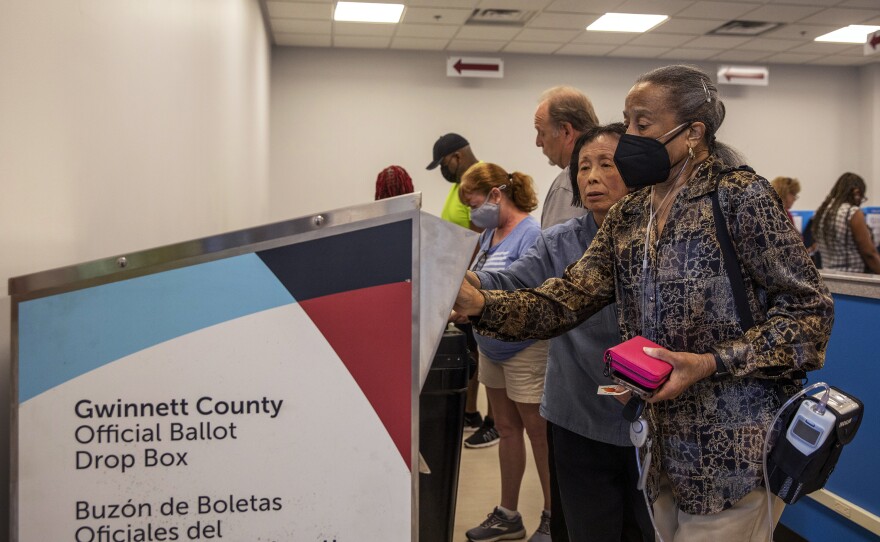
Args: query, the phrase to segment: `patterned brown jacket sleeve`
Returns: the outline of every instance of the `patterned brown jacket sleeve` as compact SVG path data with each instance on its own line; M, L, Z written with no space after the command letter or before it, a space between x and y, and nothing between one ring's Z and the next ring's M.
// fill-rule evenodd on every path
M568 267L563 277L549 279L538 288L513 291L482 291L486 302L484 311L474 328L482 334L503 340L548 339L562 334L575 327L607 305L614 302L614 266L611 233L619 205L612 208L590 246L582 258Z

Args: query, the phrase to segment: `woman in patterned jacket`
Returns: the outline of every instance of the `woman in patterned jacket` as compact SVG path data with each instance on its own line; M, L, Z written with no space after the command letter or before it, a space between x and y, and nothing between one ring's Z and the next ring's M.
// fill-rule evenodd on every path
M666 542L716 539L728 541L767 539L767 494L762 487L762 451L765 432L777 409L796 389L798 372L821 368L833 320L833 300L768 181L740 165L737 154L714 138L726 112L708 75L690 66L667 66L642 75L627 95L624 114L627 133L621 139L614 159L626 183L635 190L612 208L583 258L571 266L563 278L551 279L538 288L513 292L481 291L463 283L454 310L472 317L481 333L508 340L547 339L574 327L602 307L616 300L622 340L641 335L662 346L645 352L673 365L671 376L651 400L647 415L653 436L652 462L648 484L660 534ZM718 235L719 227L728 230L743 280L737 287L727 274ZM734 289L744 290L752 326L743 323L734 302ZM717 198L725 224L715 224L712 198ZM773 521L781 514L781 502L777 498Z

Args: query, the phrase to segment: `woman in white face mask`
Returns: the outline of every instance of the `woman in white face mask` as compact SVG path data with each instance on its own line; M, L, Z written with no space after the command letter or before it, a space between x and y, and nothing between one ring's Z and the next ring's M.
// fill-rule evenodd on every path
M550 510L548 451L545 422L539 413L549 346L547 341L504 342L476 334L479 351L479 380L486 386L488 399L494 411L496 429L500 433L499 456L501 476L501 496L499 504L482 524L467 532L470 541L496 540L500 533L506 538L524 536L526 531L517 508L520 486L525 467L525 447L524 430L528 434L544 495L544 510ZM538 206L532 178L519 172L509 173L498 165L478 162L463 174L459 195L462 201L470 207L472 224L484 229L471 270L497 271L506 269L532 246L540 233L540 224L529 213ZM541 523L531 540L538 542L549 541L549 514L543 514Z

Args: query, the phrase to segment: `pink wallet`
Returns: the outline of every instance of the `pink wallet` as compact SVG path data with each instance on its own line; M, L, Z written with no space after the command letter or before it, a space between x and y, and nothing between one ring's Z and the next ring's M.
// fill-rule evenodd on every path
M605 351L605 374L634 393L645 398L650 397L663 383L667 381L672 370L672 366L666 362L649 356L643 352L643 347L661 347L641 336L637 336Z

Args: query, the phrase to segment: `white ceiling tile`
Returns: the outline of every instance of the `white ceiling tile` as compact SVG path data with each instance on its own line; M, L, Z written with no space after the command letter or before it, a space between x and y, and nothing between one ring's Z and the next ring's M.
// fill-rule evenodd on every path
M451 41L447 46L447 50L467 53L470 52L498 52L508 43L504 41L492 41L470 40L460 40L456 39Z
M688 48L692 48L723 49L731 49L739 45L742 45L751 40L752 38L721 36L701 36L687 43Z
M321 21L290 19L271 19L271 25L274 32L279 33L316 34L331 34L331 21Z
M615 57L638 58L655 58L669 51L669 48L653 47L644 47L627 45L623 45L615 49L606 56Z
M456 38L463 39L490 40L510 40L520 32L521 28L504 25L462 25L456 35Z
M355 48L377 48L382 49L386 48L390 45L391 39L390 37L371 36L333 36L333 42L335 47Z
M757 51L733 50L723 51L710 58L714 61L737 62L756 62L771 55L772 53Z
M863 43L858 45L852 45L848 48L836 53L837 56L853 56L864 57L864 47ZM880 62L880 56L877 56L876 59Z
M580 0L555 0L543 11L548 12L588 13L605 13L614 10L621 2L621 0L592 0L588 1Z
M568 44L561 47L555 54L586 56L603 56L615 49L615 46L588 44Z
M526 26L530 28L561 29L572 29L583 30L595 20L596 16L591 14L584 14L542 13L533 18Z
M690 0L625 0L623 3L615 7L615 12L628 13L674 15L689 7L694 3Z
M408 7L412 6L417 7L430 7L453 8L468 8L472 9L476 7L480 0L405 0L399 3L405 3Z
M752 10L756 7L754 4L749 4L713 1L701 1L695 3L691 6L678 14L684 17L695 19L706 19L722 21L727 21L736 19L745 13Z
M798 5L805 6L803 5L817 6L825 8L832 6L840 2L842 0L769 0L769 3L774 4L789 4Z
M829 24L838 24L842 26L853 24L861 24L870 19L880 16L880 8L873 10L849 9L833 8L824 10L818 14L805 18L800 22L804 23ZM880 6L880 0L878 0L878 6Z
M780 52L788 50L799 45L802 42L793 40L786 40L759 38L755 38L735 48L738 50L772 52Z
M770 38L797 39L805 42L813 40L819 36L837 29L840 26L834 25L818 25L790 24L763 34L761 37Z
M608 45L621 45L631 41L643 34L633 33L611 32L605 32L587 31L581 33L572 40L572 43L601 44Z
M678 18L674 18L666 21L650 31L652 33L667 33L687 35L702 35L720 26L719 21L713 20Z
M877 0L845 0L839 4L838 7L865 8L877 8Z
M443 50L449 42L449 39L439 38L428 38L406 37L394 37L389 48L394 49L421 50Z
M324 35L318 34L296 34L276 33L274 36L275 43L280 46L296 46L319 47L330 47L332 44L331 36L328 34Z
M764 5L746 13L741 17L745 20L773 22L783 22L790 23L795 22L821 11L821 8L806 6L780 5Z
M482 0L478 3L478 7L484 9L508 9L526 11L537 11L543 9L549 4L551 0Z
M833 55L831 56L825 57L812 61L808 62L808 64L819 65L833 65L844 66L848 65L850 66L861 65L861 59L856 57L838 56Z
M526 41L552 43L565 43L585 32L573 30L549 30L525 28L517 35L517 41Z
M459 28L458 26L450 25L405 24L399 24L395 36L400 37L435 38L451 38L455 35Z
M770 56L764 59L763 62L768 63L797 64L801 64L822 58L825 55L804 54L790 53L786 52Z
M628 43L632 45L643 46L668 47L677 47L682 45L695 39L695 37L690 35L662 34L646 33L637 36Z
M392 24L372 23L340 22L333 22L333 35L373 36L391 37L396 29L396 25Z
M676 48L660 55L660 58L668 59L683 60L685 61L690 60L704 60L718 53L718 50L702 49Z
M472 9L454 9L423 7L411 7L405 9L402 22L408 23L441 24L464 24L472 13Z
M820 42L813 42L790 49L786 52L827 55L838 54L853 48L851 44L843 44Z
M562 46L558 43L546 43L513 41L506 46L503 50L504 52L517 53L544 54L552 54Z
M290 18L311 19L328 20L332 19L332 4L321 4L294 2L283 2L271 1L266 3L270 18Z
M873 59L862 57L861 46L817 43L811 40L846 24L880 24L880 0L407 0L402 23L397 25L331 22L332 10L336 0L265 0L275 43L280 46L345 47L371 47L420 50L455 50L463 52L497 52L594 56L660 57L671 60L709 60L723 62L807 63L848 66L880 61L880 56ZM647 33L586 32L585 28L605 12L639 12L667 14L673 17ZM493 25L464 25L474 9L521 9L534 14L524 27ZM739 19L787 23L782 27L754 38L746 36L705 36L726 21Z

